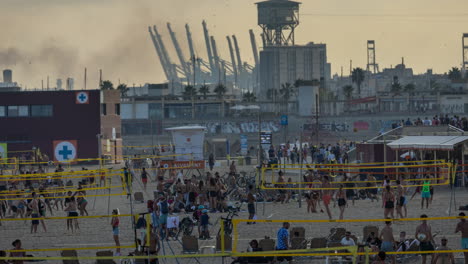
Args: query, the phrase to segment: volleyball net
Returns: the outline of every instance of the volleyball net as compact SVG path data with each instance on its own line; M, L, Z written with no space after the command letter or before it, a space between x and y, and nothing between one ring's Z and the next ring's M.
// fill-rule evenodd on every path
M132 179L129 173L129 179L125 179L124 169L97 169L95 170L88 170L48 173L0 175L0 182L5 186L13 187L11 189L0 191L0 200L24 200L26 196L30 196L33 190L43 199L58 199L68 197L67 193L70 192L74 193L79 192L83 194L75 197L87 196L86 197L112 196L117 195L126 195L130 189L127 185L131 185Z
M404 187L418 187L428 183L432 186L443 185L448 185L454 177L456 172L453 165L450 163L439 160L425 161L398 163L377 163L355 164L306 164L300 165L288 164L274 165L270 167L266 167L261 169L260 187L263 189L283 189L292 190L297 189L312 190L314 189L319 190L323 189L338 190L342 184L344 189L372 189L381 188L384 180L394 184L398 179ZM327 176L332 186L324 188L322 185L323 176ZM280 171L284 177L279 177Z

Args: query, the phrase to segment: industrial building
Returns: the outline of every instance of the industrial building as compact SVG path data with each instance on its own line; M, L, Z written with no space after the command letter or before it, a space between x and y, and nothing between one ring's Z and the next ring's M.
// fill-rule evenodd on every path
M274 89L279 90L284 83L294 84L296 80L316 80L324 82L329 81L330 69L326 57L326 44L318 44L310 43L303 46L266 46L260 53L260 88L259 93L264 99L269 89Z
M20 155L25 150L39 149L41 154L45 154L50 160L63 161L73 159L80 159L97 158L102 154L114 159L120 159L122 142L121 135L120 108L120 91L114 90L101 91L97 90L85 90L65 91L29 91L7 92L2 93L0 97L0 128L0 143L7 147L9 157Z

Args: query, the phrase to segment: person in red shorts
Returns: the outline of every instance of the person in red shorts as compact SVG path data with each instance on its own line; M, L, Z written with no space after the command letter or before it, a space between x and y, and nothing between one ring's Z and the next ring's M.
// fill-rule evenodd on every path
M331 212L329 206L331 200L332 194L332 190L328 188L331 188L331 184L330 184L328 176L323 176L322 187L322 197L323 203L326 209L327 214L330 220L332 220L332 217Z
M147 181L148 183L148 174L145 168L143 166L142 170L141 175L142 182L144 186L144 190L146 191Z

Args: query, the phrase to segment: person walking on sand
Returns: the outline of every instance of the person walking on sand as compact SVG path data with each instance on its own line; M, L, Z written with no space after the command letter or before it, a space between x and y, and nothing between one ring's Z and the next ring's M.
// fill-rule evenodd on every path
M119 225L120 221L118 216L119 214L119 213L118 209L114 209L112 212L112 216L111 223L113 236L115 243L116 247L116 251L115 256L120 256L121 252L120 250L119 231Z
M424 207L424 203L426 200L426 209L428 209L429 204L431 196L430 187L429 175L428 177L427 175L425 181L424 179L421 195L422 199L421 200L421 209L425 208Z
M347 200L346 193L343 189L343 184L341 184L336 196L337 200L338 200L338 204L340 211L340 215L339 219L342 220L344 216L344 212L346 207L347 207Z
M332 217L331 212L329 207L332 195L331 194L332 190L330 189L331 187L328 176L323 176L322 188L322 197L323 203L325 207L327 214L330 220L332 220Z
M384 208L384 218L388 218L389 213L390 214L392 219L394 218L395 196L393 192L393 191L389 185L388 184L385 188L384 192L382 194L382 208Z
M146 188L148 180L148 174L145 168L144 167L142 168L141 177L144 188L144 191L146 191Z
M405 205L405 189L401 184L400 180L397 180L396 183L397 185L395 194L397 203L396 209L396 213L397 217L404 218L404 215L402 210Z

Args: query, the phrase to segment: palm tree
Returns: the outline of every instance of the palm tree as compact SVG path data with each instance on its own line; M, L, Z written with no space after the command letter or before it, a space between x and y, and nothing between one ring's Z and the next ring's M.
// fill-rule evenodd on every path
M127 96L127 91L128 93L129 89L126 84L119 84L117 88L117 90L119 90L121 94L121 97L123 97Z
M278 94L278 91L275 89L268 89L267 92L267 99L270 100L274 100L274 98L276 98Z
M244 92L243 98L243 102L247 102L252 103L250 102L255 102L257 98L256 97L254 93L252 92L246 92L245 94Z
M280 94L284 100L284 101L288 102L290 98L293 94L294 96L295 91L294 86L293 86L289 83L284 83L286 84L282 84L282 88L279 90Z
M408 104L408 110L411 111L412 109L412 107L411 96L414 95L414 91L416 88L415 84L413 83L409 83L405 85L403 89L405 93L406 92L407 92L409 97Z
M348 100L348 101L352 99L352 94L354 90L354 87L351 85L346 85L342 87L344 95L345 95L346 100Z
M289 83L284 83L279 91L282 98L283 105L284 111L288 112L288 104L289 100L295 93L295 87Z
M184 100L191 100L195 95L196 97L197 92L196 88L191 85L187 85L184 87L183 96Z
M433 90L438 91L440 88L439 82L438 84L437 81L433 80L430 80L430 88Z
M462 79L462 75L460 70L456 67L452 67L452 68L453 69L449 70L448 77L451 81L459 80Z
M365 74L363 69L358 67L358 68L353 69L352 74L352 82L355 83L356 83L358 91L357 89L357 91L359 98L361 94L361 85L365 78Z
M214 91L216 94L218 98L218 99L222 99L224 95L225 95L227 90L225 86L223 84L219 83L215 88Z
M202 85L199 89L199 91L202 95L203 93L203 97L206 101L207 97L207 94L211 92L210 91L209 86L204 84L205 85Z
M406 92L410 94L412 94L414 91L416 87L415 84L411 83L409 83L405 85L403 89L405 93Z
M394 82L391 86L391 92L395 95L399 95L402 89L402 87L400 83L398 82Z
M112 82L108 80L106 80L102 82L100 86L100 89L103 90L113 90L114 88Z

